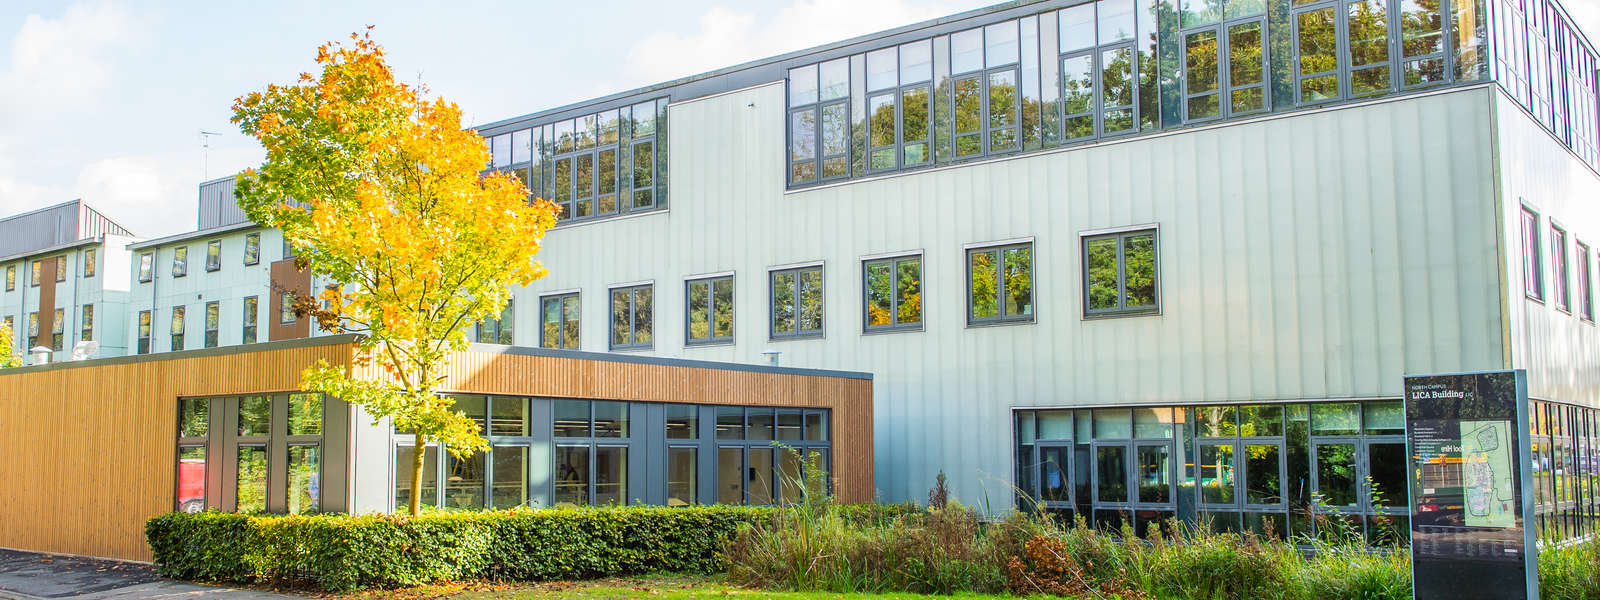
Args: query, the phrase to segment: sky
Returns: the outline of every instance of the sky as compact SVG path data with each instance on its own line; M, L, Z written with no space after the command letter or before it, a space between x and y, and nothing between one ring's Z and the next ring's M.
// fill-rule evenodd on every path
M580 2L519 2L388 0L163 1L115 0L5 0L0 3L0 216L81 198L145 238L194 230L197 183L256 165L262 150L229 122L233 98L271 83L291 83L298 73L313 69L316 45L371 26L397 73L462 106L466 126L481 124L992 4L995 0L587 0ZM1600 42L1600 0L1566 0L1565 5L1593 41Z

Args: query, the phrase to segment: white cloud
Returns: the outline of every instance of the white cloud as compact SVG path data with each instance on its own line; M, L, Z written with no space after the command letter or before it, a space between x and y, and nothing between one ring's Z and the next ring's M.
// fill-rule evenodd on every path
M713 7L700 16L698 31L685 35L673 32L655 34L642 38L628 53L629 79L637 85L669 80L771 56L947 15L957 10L941 4L920 4L905 0L797 0L765 21L754 14L720 6ZM964 6L984 3L956 0Z
M10 65L0 77L0 88L7 89L5 108L13 114L63 113L93 99L113 81L118 51L144 43L148 25L139 17L128 12L119 1L72 4L59 18L48 18L33 13L26 17L11 43Z

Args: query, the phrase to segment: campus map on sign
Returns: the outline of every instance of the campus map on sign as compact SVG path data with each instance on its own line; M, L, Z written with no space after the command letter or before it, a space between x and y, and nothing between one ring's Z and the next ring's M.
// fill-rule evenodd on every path
M1463 489L1465 497L1465 525L1479 527L1510 528L1516 523L1512 452L1510 445L1510 421L1460 421Z

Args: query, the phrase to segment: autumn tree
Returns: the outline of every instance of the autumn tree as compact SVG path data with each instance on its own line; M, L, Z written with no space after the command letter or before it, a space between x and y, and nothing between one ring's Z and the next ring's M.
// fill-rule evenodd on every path
M427 97L427 89L397 82L381 48L369 33L322 45L316 55L320 75L302 74L294 85L270 85L235 100L233 121L267 150L263 165L240 176L236 192L240 207L258 224L280 229L297 254L297 266L338 285L295 304L298 313L314 316L325 331L359 333L356 366L379 365L379 378L356 378L351 370L320 363L304 371L302 389L331 395L362 407L375 418L389 417L397 430L415 432L417 447L440 442L456 457L466 457L487 447L477 424L453 408L453 399L436 394L449 353L465 349L468 327L503 310L513 286L526 286L545 273L534 259L544 233L556 223L557 206L541 199L530 204L526 186L511 174L481 174L492 157L479 134L462 128L460 108L442 99ZM425 452L414 452L409 511L418 514Z
M0 368L10 368L23 366L23 361L20 355L16 353L12 342L15 338L15 334L11 325L9 322L0 322L0 340L4 340L7 346L3 352L0 352Z

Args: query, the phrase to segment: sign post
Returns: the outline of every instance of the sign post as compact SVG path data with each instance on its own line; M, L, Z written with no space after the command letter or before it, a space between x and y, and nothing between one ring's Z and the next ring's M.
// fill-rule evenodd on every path
M1538 599L1537 548L1531 527L1533 503L1531 486L1526 485L1532 474L1530 443L1526 430L1528 408L1525 370L1410 376L1405 378L1406 427L1410 464L1411 529L1414 599Z

